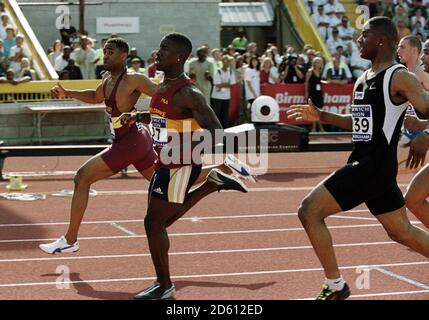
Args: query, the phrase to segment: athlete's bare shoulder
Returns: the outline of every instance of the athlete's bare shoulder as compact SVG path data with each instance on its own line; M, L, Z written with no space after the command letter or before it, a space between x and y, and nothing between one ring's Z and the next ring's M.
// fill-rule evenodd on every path
M156 93L158 89L158 85L149 78L143 74L130 71L128 71L127 74L127 80L134 90L139 91L150 96L152 96Z

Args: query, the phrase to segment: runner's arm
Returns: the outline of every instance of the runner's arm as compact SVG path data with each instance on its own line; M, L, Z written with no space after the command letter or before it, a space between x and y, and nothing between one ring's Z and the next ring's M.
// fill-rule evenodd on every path
M135 90L136 90L151 97L157 92L158 88L158 84L154 83L149 78L142 74L135 74L131 76L136 86Z
M416 109L422 113L427 117L429 117L429 94L425 92L418 79L414 74L412 74L405 70L399 70L395 72L392 78L391 90L392 96L399 95L408 100L413 106Z

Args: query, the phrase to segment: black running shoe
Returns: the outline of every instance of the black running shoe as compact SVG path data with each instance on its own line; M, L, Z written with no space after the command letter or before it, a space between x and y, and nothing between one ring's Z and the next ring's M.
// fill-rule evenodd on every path
M343 289L339 291L335 290L331 290L327 284L324 284L321 292L316 299L317 300L343 300L347 299L350 295L351 292L349 286L345 282Z
M174 284L169 288L167 289L163 289L158 282L155 282L152 286L142 291L136 295L134 296L134 300L161 300L170 298L174 296L176 290Z
M235 190L240 191L244 193L248 193L248 190L244 183L239 179L233 176L226 174L221 171L217 169L212 169L207 177L207 180L214 183L218 186L219 190Z

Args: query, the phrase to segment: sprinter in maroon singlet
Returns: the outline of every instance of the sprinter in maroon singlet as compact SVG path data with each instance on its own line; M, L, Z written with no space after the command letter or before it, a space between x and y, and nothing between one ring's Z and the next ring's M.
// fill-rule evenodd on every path
M69 97L88 103L101 103L105 101L111 129L114 139L111 146L87 161L78 171L74 179L75 185L71 208L70 224L66 235L54 242L40 245L42 250L48 253L76 252L80 248L77 240L79 228L87 205L90 186L97 181L111 176L131 164L149 181L153 172L153 164L156 158L156 154L154 150L151 137L147 129L143 125L137 124L130 126L122 126L118 118L123 112L130 112L135 110L135 104L142 93L152 96L159 87L143 75L135 73L127 73L126 62L129 50L127 42L119 38L115 38L107 41L104 47L104 60L106 72L103 76L102 83L94 90L66 90L59 84L51 90L53 96L58 98Z

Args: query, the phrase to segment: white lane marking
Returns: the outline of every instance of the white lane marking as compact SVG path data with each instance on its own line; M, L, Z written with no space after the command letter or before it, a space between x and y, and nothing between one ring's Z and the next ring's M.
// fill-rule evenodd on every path
M140 254L122 254L110 255L88 256L65 256L59 257L57 256L28 258L10 259L0 259L0 263L15 262L47 261L66 260L76 260L99 259L125 258L144 257L150 257L150 253L144 253ZM295 246L285 247L263 248L228 249L222 250L200 251L178 252L173 252L169 253L170 256L209 254L220 254L254 252L279 251L290 250L312 249L312 246L308 245L309 246ZM339 244L335 244L334 247L351 247L370 246L387 245L396 244L396 242L390 241L385 241L383 242L350 243Z
M295 228L267 229L243 230L222 231L204 232L182 233L173 233L169 234L169 237L180 236L197 236L218 235L241 234L263 233L280 232L305 231L303 227L297 227ZM134 236L129 235L125 236L106 236L84 237L79 237L79 240L97 240L116 239L139 238L145 238L145 235L138 235ZM55 238L39 238L37 239L8 239L0 240L0 243L32 242L41 242L58 240ZM376 227L383 227L378 223L376 224L369 224L351 225L329 226L329 230L336 229L361 228Z
M195 275L186 275L172 276L171 278L176 280L183 279L203 278L226 277L257 275L263 275L306 272L317 272L324 270L321 268L309 268L305 269L294 269L272 270L258 271L234 273L201 274ZM97 279L89 280L67 281L61 282L64 284L93 283L125 282L134 281L144 281L157 279L152 276L150 277L127 278L109 279ZM12 287L35 286L55 286L58 282L49 282L44 282L13 283L4 284L0 284L0 287ZM381 264L369 266L369 267L376 266L382 267L395 266L407 266L429 264L429 260L425 262L409 262L401 263ZM359 265L340 267L341 270L354 269L363 266Z
M415 291L409 291L391 292L371 293L367 294L351 295L350 295L349 299L352 298L360 298L371 297L388 296L403 295L418 294L425 293L429 293L429 290L417 290ZM295 298L290 300L313 300L316 298L314 297L308 297L306 298Z
M114 227L124 232L129 235L134 236L138 235L137 234L126 228L122 226L115 222L111 222L110 224Z
M376 266L371 268L372 270L376 270L384 274L400 281L406 282L407 283L418 287L427 290L429 290L429 285L427 285L423 283L417 281L401 275L384 269Z

